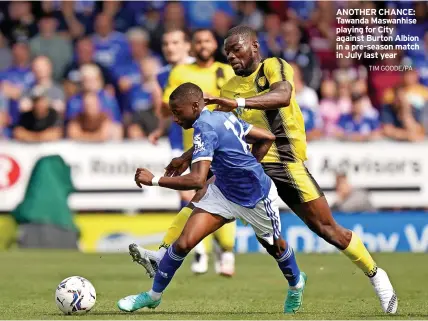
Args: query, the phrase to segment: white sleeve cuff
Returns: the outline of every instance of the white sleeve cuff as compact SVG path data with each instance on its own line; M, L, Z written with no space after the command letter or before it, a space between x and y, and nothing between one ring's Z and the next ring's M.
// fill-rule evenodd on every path
M245 136L250 132L253 127L254 126L250 124L247 129L244 133L244 137Z
M199 157L197 158L192 160L191 164L197 163L198 162L207 160L208 161L212 161L213 158L211 157Z

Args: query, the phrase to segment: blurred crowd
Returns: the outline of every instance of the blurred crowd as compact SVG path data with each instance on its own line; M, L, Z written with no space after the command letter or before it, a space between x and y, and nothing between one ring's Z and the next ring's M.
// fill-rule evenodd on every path
M188 33L199 28L208 28L213 31L219 44L215 59L226 63L226 58L221 47L228 29L235 25L246 24L258 30L261 51L265 57L274 56L281 57L293 65L296 97L304 115L308 141L328 138L352 141L366 141L385 138L403 141L420 141L425 139L428 127L428 7L427 2L292 1L241 2L225 1L209 1L177 2L155 1L142 2L114 1L103 2L86 0L65 1L52 0L39 2L18 1L0 2L0 112L0 138L29 142L52 141L66 138L83 141L101 141L145 138L156 128L158 96L153 94L158 89L157 76L166 62L162 35L171 28L184 30ZM365 59L361 61L336 57L336 10L343 7L358 8L415 8L417 24L395 26L394 33L418 36L420 49L406 52L397 52L396 58L381 60ZM391 66L410 65L412 70L370 70L369 66Z

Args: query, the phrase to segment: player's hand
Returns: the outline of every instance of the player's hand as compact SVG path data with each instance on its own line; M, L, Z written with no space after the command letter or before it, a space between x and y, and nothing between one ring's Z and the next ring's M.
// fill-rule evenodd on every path
M238 107L236 100L225 98L218 98L216 104L217 102L217 106L216 111L228 112L232 111Z
M190 161L187 160L181 157L176 157L175 159L174 157L165 169L165 173L164 176L170 177L179 176L183 173L188 169L190 165Z
M208 105L217 104L218 98L219 100L219 97L215 97L209 94L204 92L203 94L204 100L205 105Z
M157 145L159 138L162 136L163 132L162 130L158 128L159 129L154 130L148 137L149 142L154 145Z
M152 186L152 180L154 176L150 171L144 168L138 168L136 171L135 177L135 181L138 187L142 188L142 185L151 186Z

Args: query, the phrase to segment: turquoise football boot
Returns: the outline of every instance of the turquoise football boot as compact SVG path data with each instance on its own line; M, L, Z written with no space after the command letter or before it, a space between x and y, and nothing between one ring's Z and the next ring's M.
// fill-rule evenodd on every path
M293 313L297 313L300 308L301 308L303 301L303 294L306 284L307 280L307 276L304 272L300 272L300 281L304 282L303 283L303 286L298 289L289 289L288 292L287 297L285 301L284 308L284 313L289 314Z
M153 300L149 294L147 293L149 292L144 292L137 295L131 295L124 298L118 301L117 305L120 310L122 311L129 312L133 312L137 310L141 309L145 307L152 309L155 309L161 302L161 298L158 300Z

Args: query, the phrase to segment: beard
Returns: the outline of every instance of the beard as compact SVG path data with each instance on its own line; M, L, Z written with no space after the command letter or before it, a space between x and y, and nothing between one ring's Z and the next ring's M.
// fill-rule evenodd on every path
M245 69L241 68L237 70L234 70L234 73L238 76L244 76L245 74Z
M249 60L248 61L246 66L239 69L240 70L235 70L235 74L239 76L243 76L245 77L251 75L253 72L252 67L254 63L255 60L253 56L250 56Z
M201 61L203 62L207 62L208 61L213 57L214 53L213 52L209 53L211 54L205 55L200 52L196 53L196 58Z

